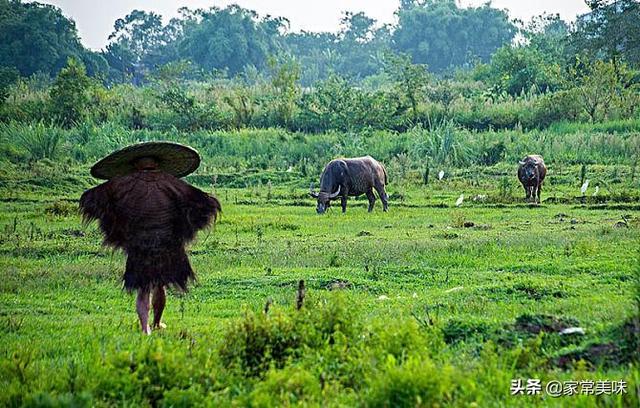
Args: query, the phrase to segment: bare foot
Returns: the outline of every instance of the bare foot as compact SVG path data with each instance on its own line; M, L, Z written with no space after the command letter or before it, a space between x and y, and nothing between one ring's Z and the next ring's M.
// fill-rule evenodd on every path
M156 324L153 327L154 330L165 329L166 329L167 325L161 322Z

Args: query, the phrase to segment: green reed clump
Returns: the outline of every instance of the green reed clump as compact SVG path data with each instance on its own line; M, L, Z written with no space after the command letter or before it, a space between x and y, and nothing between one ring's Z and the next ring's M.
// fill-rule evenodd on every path
M9 144L13 144L19 148L27 152L30 160L35 161L43 159L54 159L58 158L58 154L65 137L64 132L56 127L48 126L40 122L33 124L21 125L16 123L0 124L0 139Z
M354 334L357 321L351 318L343 301L335 301L330 303L307 303L305 309L297 313L285 313L279 310L274 310L265 315L248 311L243 318L231 324L227 330L219 350L221 361L226 367L238 369L250 376L262 375L271 367L281 368L288 360L300 358L303 351L309 348L320 348L327 344L334 344L337 336L349 336Z

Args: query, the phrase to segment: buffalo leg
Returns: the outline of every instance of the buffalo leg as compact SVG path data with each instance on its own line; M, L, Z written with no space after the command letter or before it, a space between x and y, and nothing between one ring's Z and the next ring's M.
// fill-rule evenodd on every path
M525 194L525 199L528 203L531 199L531 190L529 186L524 186Z
M382 202L383 206L383 211L387 212L388 208L388 197L386 193L384 185L376 185L375 188Z
M346 213L347 204L347 200L349 195L349 189L347 186L343 186L341 185L342 188L341 193L341 200L342 212L345 213Z
M153 329L158 329L167 327L161 322L161 318L165 307L166 301L166 291L163 286L159 286L154 289L152 296L152 301L154 317L153 322Z
M150 309L150 289L138 289L136 304L136 308L140 323L143 333L148 335L152 333L148 322Z
M372 189L371 189L366 192L366 193L369 203L368 212L372 212L373 209L375 204L375 196Z
M538 205L541 201L541 182L539 185L538 183L536 195Z

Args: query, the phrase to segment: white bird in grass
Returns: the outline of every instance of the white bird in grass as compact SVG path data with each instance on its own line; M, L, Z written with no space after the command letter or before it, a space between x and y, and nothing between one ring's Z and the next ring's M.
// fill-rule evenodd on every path
M456 287L446 290L444 293L450 293L458 291L463 289L463 286L460 286Z
M596 186L595 189L594 193L592 195L595 197L599 192L599 186Z
M563 329L559 332L561 335L574 334L578 334L583 335L585 334L585 330L583 328L579 327L570 327L568 328Z
M441 171L439 171L438 175L438 179L441 180L442 180L442 177L443 179L445 173L444 172L442 169Z
M457 208L458 207L461 206L463 202L464 198L464 196L462 193L458 199L457 199L455 204Z
M586 192L588 188L589 184L589 179L586 179L584 183L581 188L581 192L583 196Z

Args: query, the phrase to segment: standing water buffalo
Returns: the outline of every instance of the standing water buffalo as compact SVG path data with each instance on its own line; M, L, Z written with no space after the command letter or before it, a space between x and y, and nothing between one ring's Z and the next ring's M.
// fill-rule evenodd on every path
M372 212L375 202L374 188L376 190L383 204L384 211L388 210L388 197L384 188L387 183L387 174L383 165L369 156L356 158L335 159L328 163L322 173L320 181L320 192L316 193L311 185L310 195L317 200L317 211L320 215L325 212L331 201L339 196L341 200L342 212L346 212L347 196L358 196L366 193L369 203L368 211Z
M540 203L540 196L542 184L546 175L547 170L542 157L539 155L529 155L519 162L518 177L525 190L527 200L533 200L535 202Z

